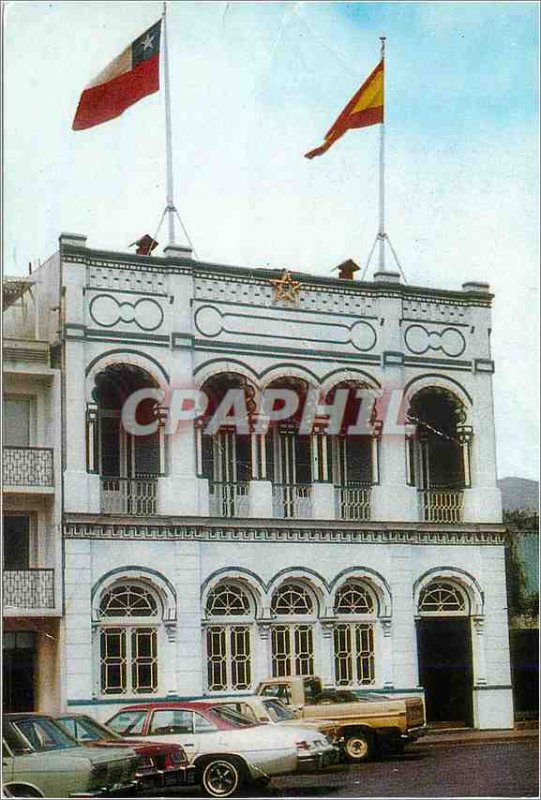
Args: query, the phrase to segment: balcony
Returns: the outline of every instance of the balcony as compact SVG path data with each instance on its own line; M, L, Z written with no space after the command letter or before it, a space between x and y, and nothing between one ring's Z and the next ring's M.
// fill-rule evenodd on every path
M249 504L249 483L245 482L240 483L234 482L211 482L209 485L209 507L211 516L224 517L248 517L250 513Z
M353 483L348 483L346 486L335 486L336 517L339 519L348 520L369 521L371 517L371 484Z
M3 570L3 603L4 611L14 608L26 610L35 609L51 609L55 608L54 585L54 569L26 569L24 570Z
M156 514L157 479L153 477L124 478L120 477L101 477L101 505L102 513L141 516L150 516Z
M273 513L275 518L288 518L299 519L312 518L312 486L308 484L273 484Z
M3 451L3 477L4 491L30 491L34 493L52 493L54 489L53 448L27 447L20 447L4 446Z
M420 514L420 519L424 522L454 524L463 522L463 516L464 496L462 490L440 489L432 489L430 490L420 490L418 494L419 498Z

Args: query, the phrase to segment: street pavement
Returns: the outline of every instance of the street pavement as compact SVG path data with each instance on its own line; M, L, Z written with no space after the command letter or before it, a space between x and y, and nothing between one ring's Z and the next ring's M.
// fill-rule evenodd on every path
M493 797L498 798L539 797L538 742L538 731L534 729L503 731L460 730L432 732L407 748L404 754L384 756L379 760L356 766L342 766L331 768L321 773L276 777L267 787L244 791L242 797L275 798L380 798L434 798ZM198 790L167 791L167 797L199 798Z

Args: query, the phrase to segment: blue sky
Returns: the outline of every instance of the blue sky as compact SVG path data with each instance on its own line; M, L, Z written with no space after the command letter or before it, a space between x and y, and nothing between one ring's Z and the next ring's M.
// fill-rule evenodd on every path
M379 59L379 36L386 35L386 228L410 283L456 289L466 280L488 280L496 294L494 318L495 393L499 474L537 478L538 465L539 86L539 5L525 2L449 3L189 2L169 2L176 203L200 258L235 264L284 267L325 275L348 256L364 266L377 230L378 126L348 133L325 156L308 162L302 154L321 143L325 131ZM28 261L43 260L55 251L61 230L86 233L90 246L123 250L143 232L154 234L165 203L163 92L146 98L116 120L87 131L71 132L71 123L81 90L109 61L161 15L161 1L38 2L8 2L4 28L4 261L6 274L25 274Z

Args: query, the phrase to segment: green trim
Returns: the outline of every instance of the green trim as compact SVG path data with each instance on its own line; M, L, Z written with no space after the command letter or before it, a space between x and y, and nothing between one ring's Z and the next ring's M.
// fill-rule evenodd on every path
M197 366L193 370L193 376L197 375L201 370L215 363L224 364L224 357L219 358L211 359ZM250 366L242 362L235 359L227 359L227 361L238 365L245 369L252 374L254 378L260 377L258 373ZM194 338L194 347L197 341Z
M160 362L150 354L137 350L122 348L118 349L110 350L104 353L101 353L89 362L89 363L85 369L85 376L87 376L93 368L99 361L112 355L123 354L133 354L139 356L144 359L149 361L155 365L163 375L167 382L169 382L169 375Z
M122 289L106 287L99 287L87 286L83 287L83 291L90 292L109 292L117 294L128 294L139 295L145 297L149 296L152 297L173 298L166 292L154 292L147 290L142 290Z
M473 401L471 396L464 386L456 380L448 376L436 373L428 373L430 374L416 376L409 381L403 388L405 393L415 382L429 378L437 378L446 381L448 381L458 387L464 394L467 398L470 404L473 405Z
M381 360L382 366L403 366L405 357L402 352L392 351L384 351L381 356Z
M495 365L493 360L487 359L474 359L474 366L475 372L479 373L492 374L495 372Z
M473 685L473 691L497 690L506 690L511 691L513 687L510 685Z
M462 369L466 368L470 371L473 365L471 360L466 360L468 361L463 360L449 359L427 358L420 356L408 356L406 355L404 359L406 365L417 366L428 366L433 365L445 367L459 367Z
M194 336L191 334L180 333L176 332L171 332L171 347L173 350L178 349L193 349L194 343Z
M356 321L368 319L375 320L379 319L378 315L369 315L363 314L361 315L329 309L321 310L317 310L299 307L281 307L252 303L245 303L232 301L207 299L203 298L193 298L189 301L192 306L199 302L207 305L213 303L220 306L227 305L238 307L258 308L262 309L275 310L280 309L284 311L291 311L303 314L316 314L323 315L334 314L342 318L346 317L350 317ZM334 325L331 323L320 323L323 324ZM254 317L259 319L260 315ZM244 315L234 315L237 316L246 316ZM211 307L215 308L215 304Z
M473 327L468 323L462 323L451 321L445 321L428 319L420 318L402 317L399 321L399 326L404 322L410 322L418 324L424 323L427 324L445 325L448 327L461 327L468 328Z
M236 343L234 348L229 342L207 342L200 340L195 340L193 349L209 351L224 349L228 352L240 355L247 354L261 355L262 352L267 352L273 355L280 354L288 354L297 356L307 360L328 360L335 363L341 360L350 360L356 363L375 364L379 364L380 359L379 355L369 355L365 354L360 357L358 353L333 353L329 351L310 350L308 354L300 349L294 348L271 347L262 345L258 346L252 345L244 345Z
M170 336L166 335L119 331L109 331L108 329L105 333L114 340L123 340L129 338L136 340L148 342L166 342L168 345ZM104 332L86 328L86 334L88 338L94 338L103 336Z
M363 689L353 689L352 691L357 695L361 697L366 694L380 694L384 695L391 694L424 694L424 687L417 687L399 688L391 687L371 688Z

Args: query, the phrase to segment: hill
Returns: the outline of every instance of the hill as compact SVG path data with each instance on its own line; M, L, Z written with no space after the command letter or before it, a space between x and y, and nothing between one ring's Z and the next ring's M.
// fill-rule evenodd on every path
M516 477L507 477L497 481L502 494L503 511L512 511L521 510L526 511L539 512L539 481Z

